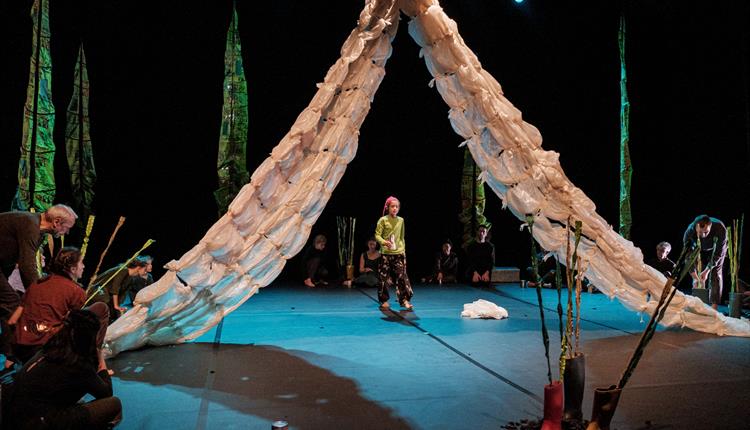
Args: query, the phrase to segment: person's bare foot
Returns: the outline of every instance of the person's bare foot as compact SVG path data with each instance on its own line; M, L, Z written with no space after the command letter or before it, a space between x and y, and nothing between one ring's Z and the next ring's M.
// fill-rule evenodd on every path
M402 306L405 310L409 311L413 310L413 306L408 300L404 300Z
M379 308L382 310L386 310L390 309L390 306L388 302L385 302L381 303Z
M352 281L350 280L344 280L342 284L347 287L351 287L352 285Z
M314 282L309 278L308 278L304 280L304 285L308 287L309 288L313 288L316 286Z

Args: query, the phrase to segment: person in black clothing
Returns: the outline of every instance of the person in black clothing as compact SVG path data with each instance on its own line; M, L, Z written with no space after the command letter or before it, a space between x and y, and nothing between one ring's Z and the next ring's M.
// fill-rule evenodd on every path
M12 332L11 327L20 315L20 297L9 283L8 278L17 265L24 288L28 288L38 280L39 276L36 260L36 253L40 246L43 234L52 234L56 236L67 234L75 223L77 216L70 207L63 205L54 205L42 213L21 212L17 211L0 213L0 322L2 333L0 337L0 352L6 356L5 369L9 369L13 366L11 346Z
M135 299L138 292L147 286L153 284L152 267L153 269L153 257L147 255L136 257L145 263L145 273L142 275L129 277L125 286L125 290L128 291L128 295L131 305L135 305Z
M721 301L723 285L723 266L728 246L726 228L720 220L704 215L700 215L689 225L683 236L683 243L687 250L700 242L702 270L699 274L696 267L692 268L690 274L694 284L706 285L710 285L710 303L715 310ZM716 249L714 252L714 242L716 242ZM708 261L712 254L714 259Z
M362 287L377 287L380 283L380 278L378 272L378 268L382 258L378 248L379 246L374 237L371 237L367 242L367 251L363 252L360 257L359 270L360 275L351 282L355 285Z
M675 267L675 263L667 257L671 251L671 244L665 241L659 243L656 247L656 256L646 261L647 264L656 269L669 278L673 275L673 271Z
M490 286L491 275L495 262L495 252L494 245L487 241L487 235L489 230L487 226L481 225L477 230L477 235L476 240L467 247L467 261L468 267L467 274L467 278L471 285L486 287Z
M331 270L325 250L327 242L326 236L319 234L314 239L312 245L307 248L303 257L303 268L305 277L304 284L308 287L312 288L320 284L327 285L327 279L330 279L331 274Z
M443 283L453 283L457 282L458 265L459 261L456 253L452 251L452 243L449 238L442 242L441 251L436 254L432 277L425 279L425 282L442 284Z
M555 256L549 256L545 259L547 255L544 251L537 252L538 266L538 274L541 280L541 287L556 288L555 282L557 266ZM526 275L524 279L527 283L527 287L536 287L537 285L533 273L534 268L530 266L526 268Z
M120 421L122 409L120 400L113 396L112 383L103 360L97 353L96 338L100 325L96 315L86 310L72 310L60 329L31 360L27 362L16 377L14 383L3 394L7 396L5 411L13 411L3 417L9 421L9 429L102 429L109 428ZM77 403L86 394L92 395L96 400L86 403Z

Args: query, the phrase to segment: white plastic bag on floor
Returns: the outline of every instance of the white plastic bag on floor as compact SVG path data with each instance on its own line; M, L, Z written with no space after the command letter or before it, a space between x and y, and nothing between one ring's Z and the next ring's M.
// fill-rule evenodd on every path
M501 319L508 318L508 314L507 310L491 302L481 299L480 299L472 303L464 304L464 309L461 314L462 317L472 318L493 319Z

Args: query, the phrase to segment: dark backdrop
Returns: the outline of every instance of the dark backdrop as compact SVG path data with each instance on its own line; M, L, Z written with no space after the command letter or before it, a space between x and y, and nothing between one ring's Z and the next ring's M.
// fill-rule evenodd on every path
M569 178L597 203L599 213L617 225L619 182L619 64L617 41L619 13L624 10L628 25L627 53L631 107L631 150L633 165L633 240L649 256L658 241L670 240L678 251L684 227L700 212L729 221L747 209L749 128L748 3L726 0L713 2L676 0L619 2L583 1L476 1L444 0L442 4L486 69L499 80L507 96L544 135L544 148L560 152L562 165ZM188 2L163 0L134 2L52 1L51 10L54 103L57 109L55 140L61 147L64 137L65 111L72 89L72 75L79 39L84 40L91 83L91 131L98 175L95 230L91 253L97 257L119 215L129 217L105 265L124 259L150 237L158 240L150 251L160 264L180 256L197 242L217 217L212 193L216 186L215 167L222 98L223 59L231 2L210 0ZM387 73L361 131L359 151L313 231L335 234L335 215L357 216L358 249L372 232L386 195L399 195L406 224L411 277L424 276L442 237L459 238L461 139L450 129L446 106L428 83L431 79L403 20L386 69ZM238 1L249 104L248 164L251 172L265 158L307 104L355 23L363 3L359 1ZM2 2L0 74L0 202L10 202L14 191L31 41L30 0ZM488 190L487 216L492 222L499 265L526 266L529 240L517 221ZM57 159L58 201L70 201L62 150ZM396 157L396 169L383 170L383 163Z

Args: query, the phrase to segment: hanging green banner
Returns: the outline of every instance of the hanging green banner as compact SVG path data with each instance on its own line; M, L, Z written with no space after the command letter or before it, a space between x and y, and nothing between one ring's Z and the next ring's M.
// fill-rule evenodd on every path
M468 148L464 148L464 162L461 186L462 212L459 215L459 221L464 225L464 231L461 245L465 248L474 240L478 226L482 225L491 226L484 215L486 199L484 185L478 178L478 173L476 165Z
M229 205L239 191L250 180L246 167L246 153L248 122L247 88L242 61L240 36L238 30L238 19L236 10L233 6L233 14L227 37L225 56L224 100L223 105L218 160L218 182L219 188L215 191L215 196L220 213L225 213Z
M55 114L51 94L51 65L48 2L43 0L34 0L31 12L33 26L29 81L24 109L23 137L18 174L18 191L11 205L14 210L33 210L42 211L52 205L55 194L54 169L53 167L55 148L53 140L53 133Z
M90 133L88 105L89 107L89 83L84 50L81 44L75 70L73 93L67 111L66 138L66 146L67 160L70 171L71 178L72 196L74 208L79 215L79 220L86 220L91 213L91 207L94 196L94 185L96 181L96 177Z

